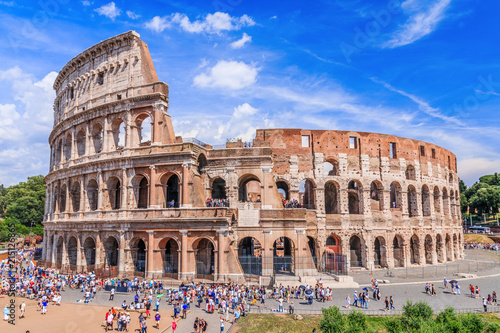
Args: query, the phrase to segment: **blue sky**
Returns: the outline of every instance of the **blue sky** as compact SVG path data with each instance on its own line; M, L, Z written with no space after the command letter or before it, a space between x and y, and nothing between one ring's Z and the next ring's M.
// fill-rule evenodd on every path
M500 2L492 0L321 1L258 1L236 0L194 1L70 1L66 0L4 1L0 2L0 183L8 185L24 180L27 176L48 173L49 151L47 139L52 127L53 81L59 70L74 56L100 41L129 30L136 30L149 46L159 78L170 85L170 110L177 135L195 137L211 144L224 143L226 138L239 137L249 141L257 128L290 127L296 128L354 130L393 134L431 142L457 153L460 177L470 186L481 175L500 170L500 88L498 15Z

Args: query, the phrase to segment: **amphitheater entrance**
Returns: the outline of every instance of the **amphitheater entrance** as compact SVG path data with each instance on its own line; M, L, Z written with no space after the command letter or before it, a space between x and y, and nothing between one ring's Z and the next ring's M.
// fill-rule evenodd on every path
M340 238L336 235L332 234L327 238L324 257L324 261L325 271L329 273L341 275L346 275L346 260L345 255L342 254L341 242Z
M63 245L64 241L62 236L61 236L57 239L56 248L56 252L55 256L56 266L57 267L62 265L63 249Z
M255 275L262 276L262 246L259 241L252 237L244 237L240 242L238 248L238 258L244 274Z
M432 238L430 235L426 235L425 240L424 246L425 248L425 256L426 264L432 264L433 248L433 243Z
M350 238L349 244L350 246L350 266L353 267L364 267L363 263L362 248L362 243L360 238L356 235L355 235Z
M215 270L215 260L214 245L210 240L206 238L202 238L195 247L196 251L196 274L197 278L212 278Z
M294 250L293 245L290 239L286 237L280 237L274 242L273 249L273 270L274 274L294 275Z
M439 263L441 263L445 262L444 247L444 246L441 234L437 234L436 239L436 245L437 259Z
M404 245L402 237L398 235L396 235L393 240L393 249L394 267L404 267L405 265Z
M308 240L308 247L314 263L314 267L318 268L318 262L316 252L316 244L315 240L311 236L307 236Z
M105 254L105 258L104 266L107 267L114 267L118 265L118 244L117 240L113 237L112 236L107 238L103 245L104 245Z
M217 178L213 181L212 188L212 196L210 196L214 199L225 199L227 198L226 191L226 183L223 179L219 178Z
M146 247L145 242L141 239L136 238L136 239L131 240L131 249L134 266L134 271L137 273L144 273L146 268Z
M167 240L160 242L160 248L162 256L163 262L163 270L164 274L172 275L173 274L177 274L178 272L179 252L179 248L178 243L173 239L171 238Z
M67 252L69 264L71 266L75 266L72 268L77 268L75 267L77 264L77 250L78 252L77 245L77 241L75 237L71 237L68 242L67 247Z
M85 263L87 267L87 271L95 270L90 266L96 265L95 264L95 242L93 238L91 237L87 237L87 238L84 242L83 247L84 249Z
M386 243L385 238L381 236L375 238L374 247L374 265L376 266L383 267L387 267L387 266Z
M410 263L413 264L420 264L419 242L418 236L414 234L410 239Z
M255 176L251 174L244 176L240 179L238 193L238 198L240 202L261 202L261 185L260 180Z

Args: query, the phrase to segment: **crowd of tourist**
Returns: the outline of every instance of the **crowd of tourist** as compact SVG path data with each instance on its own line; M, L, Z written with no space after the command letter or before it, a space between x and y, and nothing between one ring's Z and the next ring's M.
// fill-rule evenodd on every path
M473 242L469 242L465 241L464 244L464 248L467 249L479 249L484 250L499 251L500 249L500 243L487 243Z
M219 199L207 198L206 203L206 207L230 207L230 203L229 199Z
M302 208L302 207L301 203L297 200L295 199L291 200L283 199L282 204L283 204L283 208Z

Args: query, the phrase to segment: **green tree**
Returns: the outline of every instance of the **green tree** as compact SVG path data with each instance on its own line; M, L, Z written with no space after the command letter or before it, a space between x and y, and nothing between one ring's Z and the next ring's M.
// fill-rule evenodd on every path
M493 212L494 213L498 212L498 208L500 204L500 186L494 186L486 185L486 187L481 187L469 200L469 205L474 209L480 214Z
M322 333L337 333L346 332L347 324L347 316L341 313L338 307L333 306L329 308L323 308L322 311L323 315L320 321L319 327Z

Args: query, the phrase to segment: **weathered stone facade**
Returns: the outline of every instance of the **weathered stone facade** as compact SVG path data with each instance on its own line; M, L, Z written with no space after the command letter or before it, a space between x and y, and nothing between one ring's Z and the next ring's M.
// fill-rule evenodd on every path
M227 143L225 148L217 149L196 140L188 140L175 136L168 109L168 85L159 82L146 45L135 32L128 32L101 42L78 55L63 68L55 81L54 128L49 138L51 149L50 171L46 178L47 187L43 258L54 265L81 270L115 269L117 274L126 275L139 271L149 276L173 274L186 279L206 274L216 280L242 279L254 275L268 277L279 271L298 276L315 275L326 268L334 255L351 267L371 268L434 264L463 258L461 218L455 155L430 143L388 135L341 131L286 129L259 129L251 145L236 140ZM230 201L222 207L207 207L206 198ZM284 208L283 200L300 203L303 208Z

